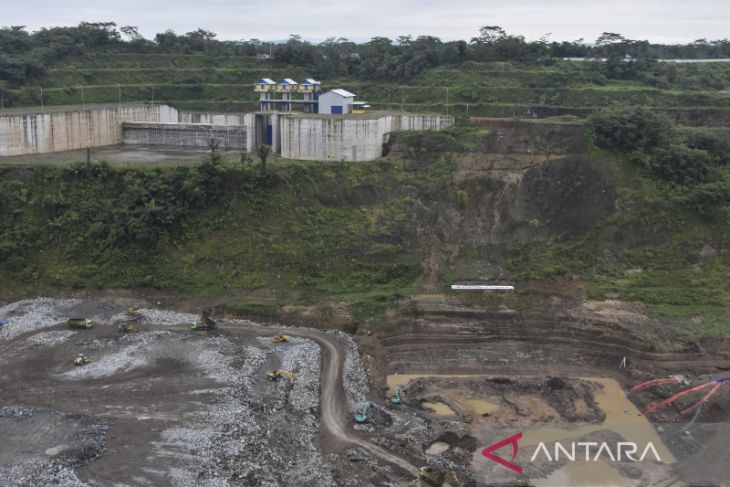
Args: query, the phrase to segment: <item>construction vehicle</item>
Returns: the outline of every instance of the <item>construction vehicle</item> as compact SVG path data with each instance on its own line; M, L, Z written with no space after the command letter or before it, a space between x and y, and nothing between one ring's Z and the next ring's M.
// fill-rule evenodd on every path
M90 319L78 318L72 318L67 320L67 325L72 329L89 329L94 325Z
M205 308L201 313L201 318L199 322L195 322L191 325L193 330L215 330L217 327L217 323L210 318L210 309Z
M74 364L77 366L82 366L87 364L91 361L90 360L87 356L83 354L79 354L74 360Z
M390 400L392 404L400 405L401 403L400 390L400 386L397 386L395 390L395 391L394 395L390 397Z
M118 331L121 333L132 333L137 331L137 322L133 320L129 320L121 323L118 327Z
M290 372L286 370L282 369L274 370L266 372L266 377L271 381L276 381L282 378L286 378L293 384L295 383L295 379L294 375Z
M134 307L130 307L127 311L127 319L121 322L118 326L118 331L121 333L132 333L137 331L138 324L142 321L143 317L140 312L138 308Z
M272 340L273 343L277 343L288 342L291 338L287 335L280 334L273 337Z
M418 469L418 477L426 482L430 485L435 486L441 486L442 482L439 475L430 467L425 466Z
M368 418L368 412L371 407L373 407L373 403L368 400L363 406L354 416L355 422L361 424L367 422Z

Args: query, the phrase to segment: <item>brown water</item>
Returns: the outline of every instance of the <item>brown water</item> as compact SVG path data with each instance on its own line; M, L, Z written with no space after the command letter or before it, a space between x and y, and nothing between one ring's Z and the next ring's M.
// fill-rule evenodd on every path
M433 410L435 415L444 416L455 416L456 413L447 404L439 402L423 402L421 404L423 408Z
M485 414L493 414L501 409L499 404L483 399L471 399L463 401L468 407L471 413L476 416L481 416Z
M549 426L539 426L540 415L536 410L533 425L522 428L524 436L520 443L520 447L533 446L544 441L552 455L552 443L558 441L570 443L596 431L609 430L618 434L626 440L637 444L639 455L650 441L664 463L673 463L677 461L666 447L650 422L625 395L624 391L616 380L607 378L582 377L581 380L599 384L603 387L595 391L596 403L605 414L605 420L600 424L589 424L577 427L570 423L553 423ZM536 486L632 486L639 485L639 481L624 477L613 464L603 460L595 462L569 462L545 478L534 480ZM446 378L450 379L459 378L471 379L491 376L485 375L404 375L388 375L388 384L391 388L408 384L412 380L427 378L433 379ZM464 401L464 413L479 416L485 413L493 414L501 409L496 402L483 399L469 399ZM478 477L494 472L489 461L480 455L478 448L471 465ZM588 406L583 400L577 400L576 405L577 410L587 410ZM654 460L653 454L649 453L647 459Z

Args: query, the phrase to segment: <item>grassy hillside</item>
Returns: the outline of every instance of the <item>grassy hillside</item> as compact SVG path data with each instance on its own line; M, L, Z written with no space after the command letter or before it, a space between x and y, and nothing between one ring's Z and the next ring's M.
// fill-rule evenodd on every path
M596 74L598 69L590 63L555 61L546 66L523 63L488 62L467 62L459 66L444 66L431 69L406 84L358 81L350 78L323 79L326 88L343 87L354 91L380 108L441 112L472 116L517 116L586 115L595 108L617 103L636 104L650 106L688 125L725 125L730 119L730 63L708 63L669 65L640 80L610 80ZM41 81L21 87L5 90L5 107L40 106L42 86L44 105L79 105L83 103L115 103L149 101L164 102L181 107L222 111L252 109L257 100L251 84L265 75L277 79L288 76L300 79L312 75L304 68L287 66L274 61L242 56L207 56L200 54L136 54L111 52L92 54L66 59L48 71Z
M447 293L451 282L484 278L517 283L519 292L508 305L519 307L542 306L538 297L573 289L568 295L585 299L619 299L640 302L655 316L677 321L677 333L693 337L729 334L730 276L728 219L730 200L728 165L712 166L714 177L682 185L657 177L653 170L636 164L635 154L607 152L586 139L582 125L524 123L500 126L458 127L441 133L399 133L388 159L366 163L276 163L263 175L257 165L210 161L194 167L111 167L102 163L0 169L0 295L9 296L68 288L152 288L220 299L231 307L258 315L279 312L282 306L314 307L324 314L338 308L357 319L376 318L400 300L423 290ZM501 171L478 169L499 163Z

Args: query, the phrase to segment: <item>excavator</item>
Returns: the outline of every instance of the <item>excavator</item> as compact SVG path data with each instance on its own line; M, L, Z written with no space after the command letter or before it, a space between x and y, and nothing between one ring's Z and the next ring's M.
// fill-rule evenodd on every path
M400 405L401 404L401 400L400 391L401 391L400 386L397 386L395 390L395 391L394 395L390 397L390 400L392 404Z
M368 412L371 407L373 407L373 403L368 400L363 406L354 416L355 422L361 424L367 422L368 418Z
M196 322L192 323L192 330L215 330L217 327L217 323L210 318L210 309L206 308L201 313L201 317L200 322Z
M426 466L419 468L418 477L423 480L430 485L435 486L440 486L442 483L441 477L433 468Z
M280 334L273 337L272 340L273 343L279 343L288 342L291 338L287 335Z
M77 366L82 366L88 364L90 361L89 357L83 354L78 354L76 358L74 360L74 364Z
M87 329L92 328L93 324L90 319L78 318L72 318L67 320L67 325L72 329Z
M266 372L266 377L271 381L276 381L282 378L286 378L293 384L295 383L295 379L294 375L290 372L286 370L282 369L274 370Z
M142 320L142 316L138 308L134 307L130 307L127 311L127 319L117 326L120 333L132 333L137 331L137 326Z

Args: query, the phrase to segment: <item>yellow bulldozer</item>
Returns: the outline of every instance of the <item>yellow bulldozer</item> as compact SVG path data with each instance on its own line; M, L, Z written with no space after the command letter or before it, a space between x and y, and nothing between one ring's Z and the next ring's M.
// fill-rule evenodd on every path
M74 364L77 366L82 366L88 364L91 360L86 355L82 354L78 354L76 358L74 360Z
M291 338L287 335L280 334L273 337L272 340L273 343L279 343L288 342Z
M290 372L286 370L282 369L274 370L266 372L266 377L271 381L276 381L280 379L285 378L289 380L293 384L295 383L295 379L294 375Z

